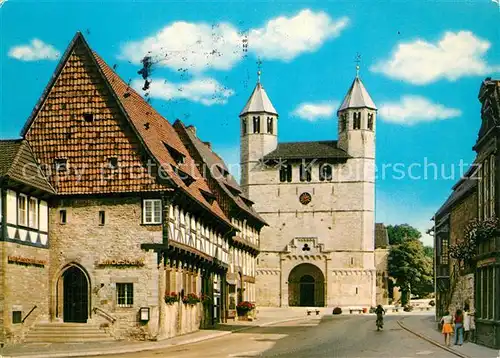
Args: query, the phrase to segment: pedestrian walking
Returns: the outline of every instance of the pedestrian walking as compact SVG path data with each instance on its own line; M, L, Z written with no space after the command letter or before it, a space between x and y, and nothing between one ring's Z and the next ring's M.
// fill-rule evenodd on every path
M442 332L444 336L446 346L450 346L450 337L453 332L453 326L452 328L453 322L453 318L449 312L450 311L446 311L440 322L442 326Z
M457 310L454 319L454 334L455 340L454 338L455 343L453 344L462 346L463 342L464 315L463 314L462 310L458 309Z
M466 303L464 306L464 314L463 312L464 320L463 324L464 330L464 342L469 342L470 340L471 319L471 318L469 305Z

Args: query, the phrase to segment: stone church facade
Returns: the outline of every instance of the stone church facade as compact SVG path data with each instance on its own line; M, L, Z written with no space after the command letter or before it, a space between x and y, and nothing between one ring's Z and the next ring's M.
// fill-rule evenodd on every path
M377 108L357 74L338 111L338 140L283 143L278 142L278 127L287 123L281 123L277 112L259 80L247 103L240 114L241 134L241 185L245 193L255 204L256 210L269 225L262 230L257 269L257 304L261 306L373 306L377 303L374 206L375 202L375 137Z

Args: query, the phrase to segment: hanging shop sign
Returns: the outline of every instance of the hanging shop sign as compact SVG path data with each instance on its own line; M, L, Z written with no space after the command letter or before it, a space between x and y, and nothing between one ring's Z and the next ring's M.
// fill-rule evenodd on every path
M47 261L33 258L28 258L16 256L8 256L7 260L9 264L15 264L27 266L43 267L47 265Z

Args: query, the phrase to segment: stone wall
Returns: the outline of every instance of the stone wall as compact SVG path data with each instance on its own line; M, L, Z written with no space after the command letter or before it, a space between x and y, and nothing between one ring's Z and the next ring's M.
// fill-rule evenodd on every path
M159 294L158 290L159 276L156 253L143 251L139 246L143 243L162 242L161 225L141 225L142 205L140 198L128 198L78 199L67 200L61 199L51 208L50 223L50 235L52 242L50 251L51 257L50 280L50 312L52 319L62 320L64 316L62 297L62 274L69 265L76 265L85 272L89 280L90 295L89 310L90 319L100 323L109 325L111 333L117 337L123 338L130 337L134 338L139 334L137 330L146 330L149 336L157 335ZM132 307L120 307L117 302L116 283L133 283L133 303ZM138 314L140 307L150 307L151 320L145 326L139 322ZM143 265L124 266L103 264L108 260L141 260ZM102 315L91 312L96 306L118 320L113 324ZM59 220L59 211L62 209L66 210L67 224L62 224ZM106 220L104 225L99 224L99 211L104 211Z
M4 340L7 342L20 342L29 329L37 322L48 318L49 273L49 249L41 248L7 242L0 242L2 254L0 267L2 268L0 286L1 290L0 294L0 298L3 302L3 312L2 317L5 333ZM24 323L13 323L13 311L21 311L21 320L29 313L34 306L36 306L35 310L29 315ZM36 259L37 265L20 262L27 259L32 261Z
M469 221L477 217L477 193L474 191L452 208L450 218L450 243L451 245L464 240L464 232ZM471 309L474 309L474 294L475 290L474 285L474 273L462 275L457 275L457 282L455 283L451 282L451 286L455 287L453 292L451 301L448 308L453 313L457 308L463 309L465 303L469 303ZM458 266L456 260L451 259L451 263Z

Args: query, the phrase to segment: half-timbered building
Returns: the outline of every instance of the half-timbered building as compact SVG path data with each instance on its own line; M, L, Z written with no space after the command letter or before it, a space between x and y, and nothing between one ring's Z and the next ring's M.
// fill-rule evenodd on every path
M91 49L81 34L77 33L63 56L52 77L20 134L47 179L46 187L55 192L49 203L48 225L40 226L35 245L43 246L43 235L50 237L50 244L44 253L30 255L38 260L47 260L45 284L34 286L41 295L27 301L23 294L18 299L24 302L22 309L11 306L4 312L3 319L20 310L21 316L30 313L30 322L21 326L13 340L36 340L47 335L48 330L56 331L54 325L64 330L65 339L83 340L82 335L63 325L69 322L90 326L111 338L160 339L186 333L215 324L225 309L223 300L214 306L213 296L214 288L223 292L229 263L229 244L238 229L225 214L208 184L196 167L194 160L171 124L156 111ZM23 202L22 189L14 196L2 190L8 204L24 203L28 224L15 229L17 234L7 240L20 240L29 225L30 195ZM2 219L3 234L14 230L9 221ZM19 273L10 278L20 280L23 275ZM33 240L31 234L23 240ZM38 308L30 312L31 306Z
M227 302L225 317L232 318L236 316L236 305L244 300L255 304L256 297L255 284L256 259L259 252L259 237L261 229L266 223L252 207L254 203L244 195L239 185L231 174L223 160L213 151L209 142L204 142L198 138L195 126L186 126L178 119L173 125L206 179L211 190L212 190L226 215L239 230L230 238L229 269L226 279L228 285L227 291L221 298Z
M49 249L50 245L48 229L48 199L55 192L46 179L39 173L37 164L32 151L28 143L22 140L1 140L0 145L0 343L22 334L22 326L32 324L37 313L48 310L46 296L49 283L48 278L49 262L50 258Z

